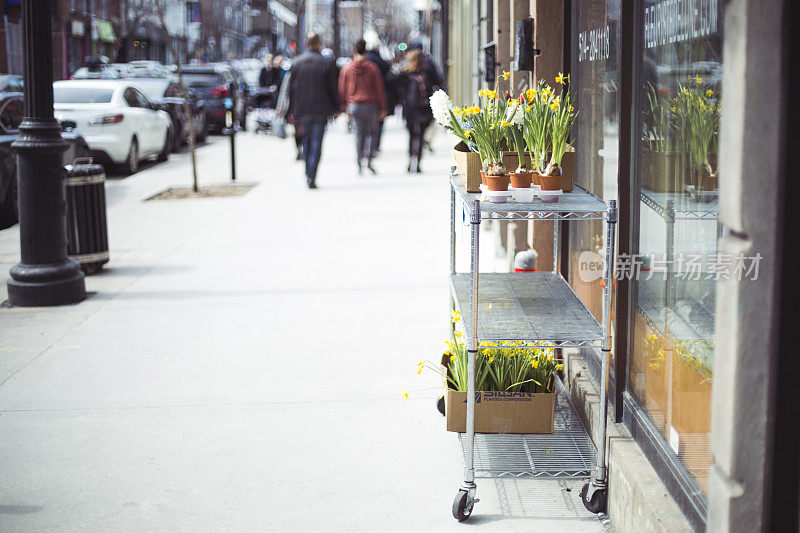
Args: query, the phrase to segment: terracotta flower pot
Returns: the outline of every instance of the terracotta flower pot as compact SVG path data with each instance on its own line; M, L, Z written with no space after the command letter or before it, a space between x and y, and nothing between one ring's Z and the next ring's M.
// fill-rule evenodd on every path
M540 184L543 191L550 191L561 190L562 176L556 176L540 175Z
M480 172L481 178L481 182L483 185L487 185L487 182L485 173L482 169Z
M536 171L532 171L532 185L541 187L541 175L540 173Z
M490 191L507 191L510 181L510 180L508 175L486 175L486 182L487 186Z
M531 172L511 172L510 175L510 183L512 187L517 188L527 188L531 187L532 181L532 176Z

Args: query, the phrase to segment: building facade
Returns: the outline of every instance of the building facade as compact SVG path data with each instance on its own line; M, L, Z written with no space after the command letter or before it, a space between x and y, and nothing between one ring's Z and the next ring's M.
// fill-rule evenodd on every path
M788 515L797 531L797 454L776 420L796 412L796 399L782 404L775 398L786 391L777 368L796 368L780 346L782 320L781 283L790 283L781 272L784 188L788 186L785 143L791 134L781 116L789 111L786 33L792 7L785 1L719 0L477 0L473 2L437 1L428 16L446 14L446 44L442 46L451 99L462 105L475 103L478 89L495 85L518 92L542 80L554 86L557 73L569 73L578 116L572 130L577 185L606 200L617 200L620 210L613 324L614 345L609 377L611 412L609 515L618 531L769 531L776 517ZM600 318L603 281L590 274L605 243L602 223L560 224L561 248L553 251L553 227L539 222L535 229L522 222L498 225L510 259L519 250L535 248L542 264L551 264L555 253L562 273L590 311ZM564 352L568 365L564 378L579 411L590 413L596 406L601 351ZM531 19L537 55L532 71L514 71L515 23ZM510 80L497 79L498 71L511 71ZM754 161L765 163L763 174L755 170Z

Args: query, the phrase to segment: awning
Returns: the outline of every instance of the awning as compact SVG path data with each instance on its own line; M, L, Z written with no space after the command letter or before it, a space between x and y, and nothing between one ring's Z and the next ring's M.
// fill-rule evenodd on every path
M114 32L113 24L109 21L100 19L96 19L96 25L98 38L102 41L113 43L117 40Z

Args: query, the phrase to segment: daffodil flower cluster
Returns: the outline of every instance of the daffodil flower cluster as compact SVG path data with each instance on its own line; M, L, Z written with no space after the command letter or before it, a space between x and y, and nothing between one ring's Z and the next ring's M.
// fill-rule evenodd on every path
M678 150L688 152L690 164L696 168L702 169L709 174L713 172L708 157L710 152L717 152L721 109L720 99L715 98L714 91L703 84L703 78L695 75L687 86L679 85L679 93L672 99L670 111L670 122L677 133L676 138Z
M554 374L563 369L563 364L555 358L553 349L539 346L526 346L516 342L483 342L479 344L476 356L476 369L475 382L477 391L501 391L534 393L541 392L554 392ZM441 365L435 365L429 361L418 362L417 372L421 373L425 367L440 374L449 388L460 391L467 391L467 348L460 329L461 313L455 309L451 314L451 339L446 342L446 350L443 355Z

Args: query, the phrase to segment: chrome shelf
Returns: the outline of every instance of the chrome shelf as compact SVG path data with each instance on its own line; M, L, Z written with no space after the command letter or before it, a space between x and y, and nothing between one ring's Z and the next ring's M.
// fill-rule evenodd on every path
M547 434L475 434L475 477L484 478L513 477L588 478L596 465L596 450L577 414L571 405L559 380L554 423L554 433ZM466 434L460 433L459 438L465 460L466 460Z
M602 328L560 274L552 272L534 272L530 273L484 273L479 276L478 303L478 342L523 341L534 341L543 346L566 347L570 346L589 347L601 347L603 339ZM455 274L450 276L451 293L466 325L472 322L470 304L471 274Z
M557 202L547 203L535 198L533 202L525 203L511 201L503 203L494 203L486 201L478 201L482 194L466 192L466 179L462 175L452 174L450 178L452 188L461 200L469 216L474 217L479 214L481 219L507 220L511 219L548 220L602 220L606 218L607 207L606 203L577 186L572 192L562 194ZM479 207L479 213L476 212L476 201Z

